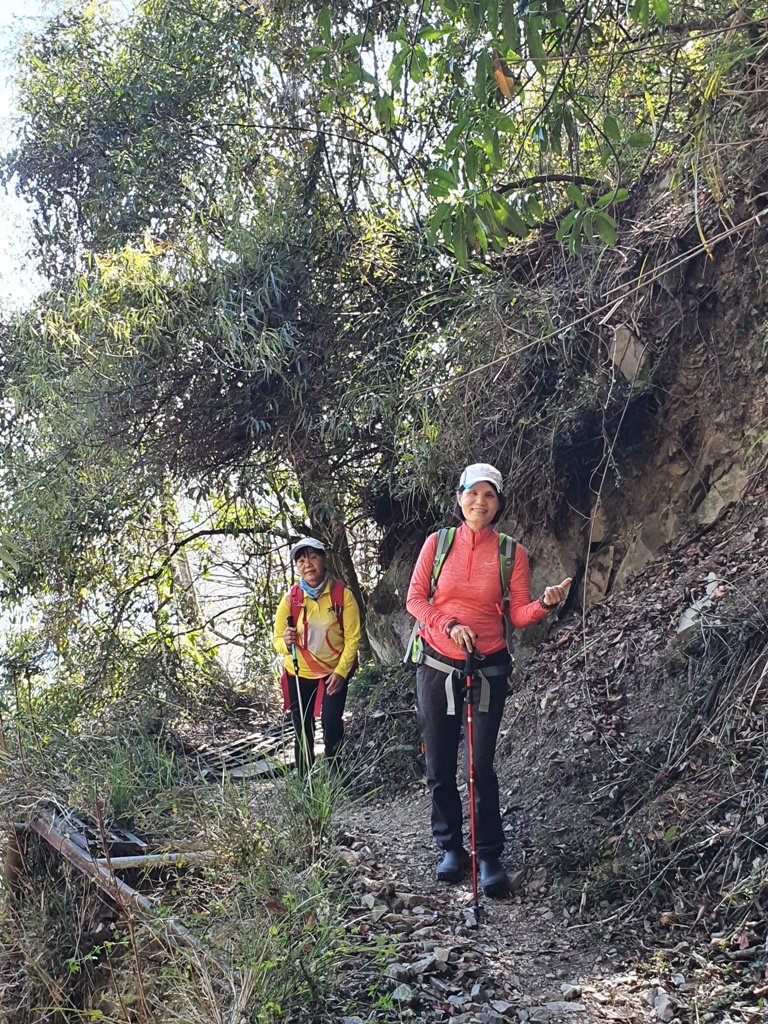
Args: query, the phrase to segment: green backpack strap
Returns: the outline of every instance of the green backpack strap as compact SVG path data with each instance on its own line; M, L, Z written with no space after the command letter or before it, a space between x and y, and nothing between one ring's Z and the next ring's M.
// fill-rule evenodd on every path
M440 528L438 534L430 582L429 601L433 600L437 582L445 560L455 537L456 527ZM407 645L403 662L418 664L422 661L423 646L421 638L417 635L423 624L415 620Z
M432 571L429 599L431 601L434 595L438 579L444 563L452 545L456 532L457 527L449 527L439 529Z
M500 578L502 593L502 603L509 601L510 582L515 560L516 548L516 541L511 536L501 533L499 535L499 554Z

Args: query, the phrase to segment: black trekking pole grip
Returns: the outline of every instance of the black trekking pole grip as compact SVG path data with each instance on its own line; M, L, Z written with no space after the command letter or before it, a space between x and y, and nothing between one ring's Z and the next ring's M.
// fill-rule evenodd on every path
M474 649L467 651L463 672L465 678L471 677L474 671L476 652Z

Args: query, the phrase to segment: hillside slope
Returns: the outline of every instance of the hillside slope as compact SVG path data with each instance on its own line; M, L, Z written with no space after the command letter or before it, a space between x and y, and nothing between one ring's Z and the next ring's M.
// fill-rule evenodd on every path
M393 1011L348 1020L568 1021L579 1024L612 1020L756 1022L763 1019L767 986L768 808L765 706L768 687L768 631L767 626L768 532L764 483L756 482L751 495L713 525L656 558L585 618L568 612L518 672L507 708L497 757L508 845L506 857L516 890L509 902L485 901L479 929L467 928L470 886L447 887L434 882L435 851L429 833L429 805L423 782L415 781L386 797L344 813L346 857L355 872L359 911L370 933L393 943L384 969L370 967L346 992L376 991L380 1001L395 994ZM403 720L385 715L365 724L368 745L383 749ZM402 712L412 695L399 689L378 710ZM402 786L406 773L401 762L388 783ZM438 958L446 948L454 951L445 963ZM380 743L369 736L379 722Z

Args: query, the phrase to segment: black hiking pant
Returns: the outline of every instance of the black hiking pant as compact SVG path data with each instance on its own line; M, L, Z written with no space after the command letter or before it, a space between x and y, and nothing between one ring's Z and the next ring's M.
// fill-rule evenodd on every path
M444 672L424 665L417 667L417 696L419 721L426 759L426 778L432 801L431 824L435 840L442 850L460 850L462 846L463 807L457 784L458 750L462 734L466 737L467 724L466 687L459 662L452 662L425 645L430 656L459 668L452 681L455 715L449 715ZM490 695L488 712L480 712L476 702L473 706L473 731L477 855L485 857L498 857L503 850L504 840L500 813L498 780L494 768L495 748L508 689L506 674L488 679ZM507 651L503 650L485 658L484 665L509 665L511 659ZM469 779L468 744L464 739L464 776Z
M294 752L296 765L300 775L305 776L314 762L314 749L315 727L314 705L319 684L323 680L299 678L299 685L297 689L295 676L288 674L288 688L291 716L295 734ZM349 683L345 683L341 690L332 695L324 693L321 714L326 759L330 765L334 762L342 745L344 728L343 718Z

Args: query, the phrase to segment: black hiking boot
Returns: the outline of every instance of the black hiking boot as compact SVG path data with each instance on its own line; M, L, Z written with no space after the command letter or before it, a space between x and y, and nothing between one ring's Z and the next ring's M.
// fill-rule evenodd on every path
M497 857L479 857L479 882L485 894L492 898L501 898L508 895L510 887L509 879L505 870Z
M436 868L436 875L438 880L450 883L458 883L463 879L468 858L464 850L455 850L451 849L445 851L442 859Z

